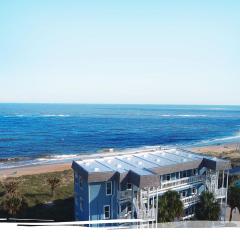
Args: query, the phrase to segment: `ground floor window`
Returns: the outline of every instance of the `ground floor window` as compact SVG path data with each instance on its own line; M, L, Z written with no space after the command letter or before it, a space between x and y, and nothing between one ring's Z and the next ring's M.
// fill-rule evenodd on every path
M104 208L104 219L110 219L110 206L109 205L105 205Z

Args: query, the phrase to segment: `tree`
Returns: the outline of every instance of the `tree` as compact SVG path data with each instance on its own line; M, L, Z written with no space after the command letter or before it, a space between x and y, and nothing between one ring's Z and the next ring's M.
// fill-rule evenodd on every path
M10 216L14 216L20 211L27 207L27 203L25 199L18 191L19 186L19 182L15 180L9 180L5 182L4 181L3 186L5 190L5 193L2 199L1 204L2 207L4 211L6 211Z
M231 186L228 191L228 204L230 207L230 214L229 221L233 220L232 219L232 213L234 209L234 208L238 208L239 212L240 210L240 190L239 188L235 186Z
M176 218L180 218L182 216L183 212L183 204L177 191L166 191L159 199L158 220L158 222L171 222L175 220Z
M17 193L19 185L19 182L15 180L9 180L11 181L7 181L4 183L3 184L4 190L5 188L5 193L8 194L13 195Z
M48 184L49 184L51 189L51 193L52 197L54 196L55 192L55 190L60 183L60 179L56 177L51 177L47 179Z
M5 194L3 198L2 203L3 210L5 210L8 214L9 215L14 216L20 211L26 208L27 207L27 203L25 199L25 198L18 194L10 195L12 194Z
M220 211L220 205L215 198L213 194L213 193L206 191L202 193L200 197L200 201L196 206L196 215L195 215L197 220L201 220L216 221L219 219Z

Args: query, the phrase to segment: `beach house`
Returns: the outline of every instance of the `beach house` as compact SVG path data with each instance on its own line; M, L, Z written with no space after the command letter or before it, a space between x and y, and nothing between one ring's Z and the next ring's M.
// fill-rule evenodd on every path
M201 155L182 149L171 149L155 148L139 151L114 153L89 159L85 159L73 162L72 167L74 171L75 217L76 220L130 219L147 219L155 221L158 217L158 203L157 199L165 192L169 190L175 190L180 194L184 207L184 215L181 220L190 219L194 216L195 205L199 200L200 194L204 191L211 191L222 206L221 218L224 218L227 197L228 181L228 175L230 167L230 162L222 159Z

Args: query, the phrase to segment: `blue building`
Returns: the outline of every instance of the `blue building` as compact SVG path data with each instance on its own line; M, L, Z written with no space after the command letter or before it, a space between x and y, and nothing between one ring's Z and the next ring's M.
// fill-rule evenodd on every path
M82 220L124 219L126 218L147 219L156 220L158 212L158 203L157 199L165 192L169 190L175 190L180 194L184 207L184 213L183 220L192 218L194 215L194 209L201 193L207 190L213 192L216 198L222 206L222 218L224 218L226 204L227 200L228 176L230 165L229 161L197 154L181 149L166 149L157 148L153 149L133 152L104 154L92 159L85 159L73 162L72 167L74 171L75 211L75 220Z

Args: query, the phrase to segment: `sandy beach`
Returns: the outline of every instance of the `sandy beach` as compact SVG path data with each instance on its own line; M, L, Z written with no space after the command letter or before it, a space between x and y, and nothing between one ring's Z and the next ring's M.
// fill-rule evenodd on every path
M71 169L71 163L61 163L59 164L43 165L24 167L16 168L12 169L0 170L0 179L6 178L9 177L17 177L27 175L32 175L36 174L54 172L58 172Z
M232 152L240 151L240 143L233 143L229 144L213 145L212 145L200 147L189 148L191 149L188 149L197 153L201 153L205 154L209 152L209 153L214 154L224 154Z
M2 178L13 177L17 177L25 175L31 175L43 173L56 172L67 170L71 169L71 163L58 163L60 164L38 165L34 166L22 167L12 169L0 170L0 179ZM198 153L214 155L220 157L228 157L234 160L236 160L240 165L240 152L239 147L240 143L236 143L232 144L212 145L208 146L200 147L189 148L188 150ZM92 156L97 156L100 154L95 154L91 155L88 155L88 158ZM108 155L115 154L113 153L112 153Z

